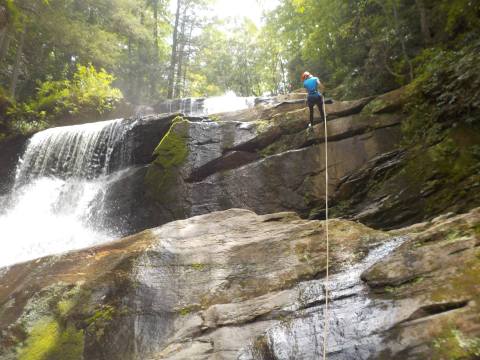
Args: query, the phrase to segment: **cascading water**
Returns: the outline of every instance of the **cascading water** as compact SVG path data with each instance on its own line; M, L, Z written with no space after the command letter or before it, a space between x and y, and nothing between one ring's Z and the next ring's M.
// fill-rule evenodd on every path
M108 121L48 129L33 135L18 165L13 191L8 197L7 204L0 209L0 240L2 248L0 255L0 267L26 261L48 255L61 253L102 243L125 234L125 230L104 225L107 211L104 206L110 184L114 183L122 174L121 170L127 168L132 162L128 139L126 135L135 122L120 119ZM183 99L161 104L163 111L157 108L155 112L181 112L187 115L201 117L220 112L241 110L254 106L255 98L238 97L231 92L222 96L203 99ZM138 113L149 113L155 109L145 109Z
M242 110L248 108L253 107L255 103L255 97L240 97L236 96L234 92L227 92L225 95L216 97L206 98L204 102L203 110L206 115L233 111Z
M11 194L6 210L0 217L0 240L2 244L0 255L0 267L40 257L94 245L114 238L120 233L119 229L103 229L102 224L103 197L108 186L109 176L114 170L127 166L130 162L128 145L123 138L127 128L121 119L102 122L49 129L38 133L32 137L23 156L18 165L14 188Z
M176 112L185 114L189 116L205 116L225 112L230 112L250 108L255 105L255 97L239 97L235 95L235 93L230 91L221 96L205 98L193 98L168 100L157 105L157 111L160 113L174 113Z
M351 265L346 269L331 276L329 283L330 290L329 295L330 301L329 310L328 343L327 353L328 359L337 360L358 360L369 359L377 353L380 348L383 339L382 332L392 327L396 320L394 304L390 301L372 298L367 295L369 291L366 284L361 280L361 274L380 260L385 258L406 241L408 237L398 237L370 249L369 254L361 261ZM298 302L282 310L286 314L295 312L295 318L285 320L267 330L262 339L266 351L272 359L295 359L316 360L322 358L323 350L323 330L325 291L324 279L306 281L298 284L295 290L298 295ZM242 351L238 360L258 360L266 358L252 345Z

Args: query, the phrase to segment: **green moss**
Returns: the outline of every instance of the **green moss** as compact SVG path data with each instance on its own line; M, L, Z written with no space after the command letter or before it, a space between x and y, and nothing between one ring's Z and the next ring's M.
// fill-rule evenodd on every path
M67 315L74 307L76 304L76 302L74 300L70 299L64 299L66 300L61 300L57 305L57 309L59 313L59 315L63 317Z
M206 264L196 263L192 264L191 263L191 267L195 270L201 271L205 269L206 268Z
M480 203L480 198L477 191L469 191L480 179L479 173L477 169L479 162L475 155L474 149L470 143L480 140L473 130L470 135L461 129L443 133L443 139L433 145L427 147L421 146L415 146L410 149L410 156L401 174L404 179L400 186L407 186L409 194L416 193L420 194L419 201L423 202L422 207L425 219L447 211L459 212L468 210L476 204Z
M384 291L389 294L395 294L400 292L406 288L420 283L424 281L424 277L420 276L418 276L414 278L397 286L392 286L392 285L384 287Z
M478 237L480 237L480 224L478 224L473 227L474 234Z
M312 259L310 254L311 250L309 244L303 243L297 243L295 246L295 253L299 261L302 262L307 263L311 261Z
M256 358L268 360L269 359L276 359L277 357L272 351L268 343L268 340L266 336L262 336L255 338L255 339L252 345L252 351Z
M57 321L51 318L44 318L37 322L31 329L27 340L24 347L19 351L18 360L74 360L83 358L84 338L83 330L77 330L74 326L70 324L66 328L62 328Z
M349 214L352 207L352 199L345 199L347 200L342 200L337 202L330 210L330 215L333 217L338 218ZM324 211L324 208L321 209Z
M177 312L180 316L186 316L195 311L199 310L200 308L200 306L198 305L190 305L179 309Z
M363 109L361 113L368 116L372 115L380 111L388 105L387 102L380 98L377 98L368 103Z
M87 324L91 325L100 321L104 321L103 322L112 320L115 309L111 306L110 305L106 305L101 308L101 309L97 310L94 314L86 320Z
M458 297L466 296L470 298L474 295L473 299L480 303L480 297L478 294L478 285L480 282L480 262L477 255L475 258L462 264L461 268L456 270L454 277L444 280L441 286L438 286L431 295L431 300L437 302L448 301L454 293Z
M270 128L271 124L271 122L267 120L256 120L254 123L258 134L261 134L265 132Z
M455 242L463 237L467 235L466 232L459 230L452 230L448 232L445 238L445 241L448 242Z
M434 340L432 344L433 352L433 359L444 360L449 360L472 359L480 356L480 338L477 337L473 338L466 337L459 329L449 328L451 329L446 329L436 338Z
M188 149L185 138L188 131L188 122L180 117L174 119L170 129L160 142L154 152L155 160L149 168L145 178L145 184L147 189L147 193L156 200L160 202L167 200L169 187L174 183L176 175L176 170L186 161L188 154Z
M86 319L87 326L87 330L90 334L94 334L98 341L104 334L105 329L109 323L112 320L116 313L116 309L112 306L108 305L103 305L100 309L96 310L94 314L90 317Z
M188 122L180 117L176 117L173 121L172 126L160 142L153 154L156 156L154 163L165 169L168 169L174 166L179 166L186 160L188 153L188 149L185 140L185 127L178 131L175 130L185 126Z

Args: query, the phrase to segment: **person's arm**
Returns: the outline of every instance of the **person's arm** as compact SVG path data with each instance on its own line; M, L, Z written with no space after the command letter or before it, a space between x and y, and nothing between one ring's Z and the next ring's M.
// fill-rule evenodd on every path
M317 83L318 87L321 92L324 92L325 88L323 84L322 84L318 78L317 79Z

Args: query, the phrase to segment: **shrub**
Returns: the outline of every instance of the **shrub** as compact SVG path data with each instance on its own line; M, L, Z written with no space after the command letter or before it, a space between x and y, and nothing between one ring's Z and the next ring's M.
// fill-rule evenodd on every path
M408 106L411 116L404 126L406 133L415 141L420 138L424 140L426 136L434 140L444 129L454 127L459 125L471 127L480 126L480 63L477 58L480 51L480 41L476 40L472 45L452 50L433 48L425 50L416 60L419 64L416 78L408 87L410 98Z
M7 112L12 121L12 127L22 132L31 130L30 127L44 127L46 123L64 116L79 115L83 114L88 115L101 114L113 110L116 105L124 97L119 89L111 87L115 77L104 70L97 71L94 66L90 64L89 66L77 65L76 71L71 80L47 80L39 85L35 98L25 103L14 104Z

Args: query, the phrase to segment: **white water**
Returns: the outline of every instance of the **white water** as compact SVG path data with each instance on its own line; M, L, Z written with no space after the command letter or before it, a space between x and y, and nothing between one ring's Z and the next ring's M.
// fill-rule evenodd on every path
M162 103L160 112L174 113L179 112L189 116L206 116L219 113L242 110L253 107L255 104L255 97L238 97L234 92L230 91L221 96L205 98L192 98L169 100Z
M81 248L104 242L116 237L115 231L101 228L103 198L108 184L107 175L111 172L113 152L120 155L116 160L118 168L127 165L129 160L129 152L122 138L125 127L121 119L103 122L49 129L33 136L18 166L14 189L7 208L0 217L0 267L22 262L44 256Z
M204 102L204 107L203 111L205 115L208 115L225 112L236 111L245 109L250 108L254 106L255 97L239 97L233 92L228 92L221 96L216 97L206 98Z
M122 229L107 229L102 225L103 202L112 173L129 165L131 152L125 141L124 136L128 127L124 121L120 119L108 121L49 129L35 134L30 141L27 148L18 165L14 189L10 195L6 208L0 208L0 267L30 260L48 255L57 254L102 243L115 238L121 234ZM183 113L194 116L204 116L221 112L241 110L254 106L255 97L241 98L231 92L221 96L204 99L184 99L177 103ZM179 110L170 108L172 113Z

